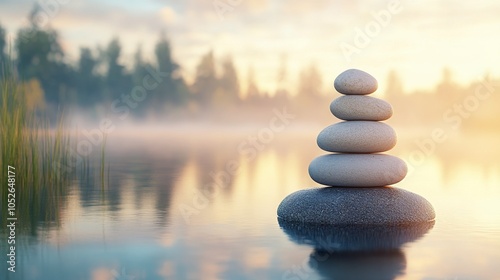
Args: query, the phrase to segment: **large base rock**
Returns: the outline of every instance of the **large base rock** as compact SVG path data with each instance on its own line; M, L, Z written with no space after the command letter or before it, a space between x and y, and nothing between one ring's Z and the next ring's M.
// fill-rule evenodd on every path
M330 187L301 190L291 194L284 199L278 207L277 213L279 218L285 221L322 224L339 225L390 225L429 222L434 220L435 214L433 207L426 199L418 195L401 189L388 186L389 187L359 188L348 188Z

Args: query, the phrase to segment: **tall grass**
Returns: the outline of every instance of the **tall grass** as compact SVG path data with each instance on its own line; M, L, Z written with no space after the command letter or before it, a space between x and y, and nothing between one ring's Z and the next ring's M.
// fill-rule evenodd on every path
M15 167L15 176L16 216L21 226L34 226L38 221L57 222L58 220L60 203L70 179L75 173L66 169L62 170L58 166L70 166L72 158L69 153L72 144L70 133L64 130L64 118L60 118L56 129L52 131L48 121L44 118L38 116L36 110L26 107L26 93L11 64L3 65L3 73L0 79L0 89L1 93L0 108L0 185L5 186L7 182L7 172L8 166ZM2 213L7 213L7 188L3 186L0 190L0 204ZM2 226L7 220L2 219Z
M80 138L78 132L72 133L65 125L64 113L60 113L56 127L52 128L47 118L43 116L33 108L28 108L26 101L27 92L18 78L12 64L0 65L1 76L0 81L0 187L0 207L2 215L7 212L7 197L8 193L7 182L8 177L7 170L9 165L15 168L16 210L16 216L21 229L27 229L36 234L36 228L41 221L51 225L58 224L60 212L66 200L66 194L73 179L86 179L90 182L92 174L98 175L91 169L98 168L99 163L95 165L91 164L89 155L82 157L81 169L77 169L77 142ZM100 175L101 187L104 192L106 156L105 147L107 138L105 134L100 153ZM1 224L3 230L8 219L2 219ZM109 181L109 164L107 177Z
M101 184L101 188L104 189L105 185L105 157L105 150L107 139L107 132L104 136L103 142L101 148L101 157L100 166L101 164L100 170Z

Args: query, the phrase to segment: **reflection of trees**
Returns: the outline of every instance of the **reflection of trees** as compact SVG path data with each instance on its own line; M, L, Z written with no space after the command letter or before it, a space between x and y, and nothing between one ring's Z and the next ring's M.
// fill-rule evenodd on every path
M431 128L428 132L417 136L400 139L396 147L395 151L389 153L400 153L405 155L404 159L414 168L418 168L422 165L433 159L437 160L443 180L447 181L452 178L454 172L459 166L464 164L477 167L481 169L485 176L487 171L493 169L500 171L500 167L498 159L500 156L500 149L498 145L500 138L500 134L483 132L470 134L462 132L458 134L453 133L454 131L450 129L446 130L447 138L443 143L432 142L430 136ZM416 142L425 143L425 147L417 145ZM432 149L430 151L423 149Z
M150 146L145 143L143 147L134 147L130 152L115 151L110 153L110 169L109 178L106 178L104 188L99 177L99 172L91 173L79 180L80 194L80 202L84 208L99 205L106 206L109 211L119 211L128 206L123 205L123 196L125 191L131 191L133 194L133 201L135 209L140 209L150 205L143 205L145 199L153 196L155 203L154 207L156 211L155 215L158 219L158 223L163 224L167 222L172 196L175 190L175 182L185 166L187 161L187 150L174 145L170 145L160 153L149 151L144 146Z
M182 170L185 166L187 161L186 155L181 151L177 152L173 152L165 162L165 159L158 160L157 164L154 168L154 174L151 174L154 182L156 197L156 203L155 207L157 211L157 215L159 218L159 224L163 226L166 222L169 215L171 202L174 191L175 191L176 181Z
M237 142L225 140L222 137L216 142L205 143L198 146L193 154L195 162L199 171L197 180L199 189L210 193L219 191L228 194L232 192L234 186L235 174L232 172L228 172L227 164L234 161L241 165L239 153L237 151ZM223 173L225 178L224 182L221 182L220 176L217 175ZM222 188L217 187L213 184L222 184Z
M49 232L52 229L58 229L63 223L65 210L68 206L68 197L70 186L73 176L68 176L62 175L60 180L51 181L49 185L32 185L22 189L18 184L16 192L15 221L15 243L7 244L8 238L10 234L10 230L7 226L11 221L7 220L8 216L6 202L8 198L1 195L0 209L2 220L1 222L0 237L5 243L1 246L3 254L0 257L0 261L7 265L9 251L10 246L15 246L16 262L16 270L14 278L12 273L8 271L6 265L1 274L1 279L28 279L24 271L18 267L20 263L29 263L30 256L35 255L31 246L37 243L39 238L43 239L47 235L43 233Z
M435 155L439 160L442 167L442 172L445 180L451 178L454 170L461 164L469 164L480 168L486 177L487 169L494 168L498 171L500 171L500 167L498 159L500 158L500 149L498 146L500 139L500 135L495 135L485 136L480 134L478 135L467 135L460 137L459 141L448 140L450 141L440 145L436 149Z

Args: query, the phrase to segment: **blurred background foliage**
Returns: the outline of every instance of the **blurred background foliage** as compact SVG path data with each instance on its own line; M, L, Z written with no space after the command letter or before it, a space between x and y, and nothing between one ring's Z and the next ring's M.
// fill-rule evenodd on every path
M193 81L189 83L183 75L183 63L173 60L170 40L164 32L159 34L154 51L154 61L145 60L142 48L138 47L131 63L124 63L121 43L119 37L111 38L106 47L81 47L77 61L71 61L65 56L57 30L38 26L35 19L39 9L36 5L29 16L30 25L20 29L10 43L7 39L5 29L0 26L0 58L3 62L9 54L14 60L20 77L26 85L28 106L48 112L49 116L62 106L81 113L89 120L96 120L113 113L113 101L123 101L123 96L130 94L134 87L142 84L144 79L151 71L162 72L162 82L148 93L147 98L130 111L133 120L204 120L218 122L233 122L267 120L273 108L287 107L305 121L332 122L327 108L335 92L332 87L327 93L325 83L317 66L313 63L303 68L297 76L295 89L290 89L286 82L294 79L288 75L287 59L284 55L276 72L276 91L270 92L261 89L252 66L247 72L248 76L242 79L235 66L235 58L230 55L215 57L213 49L199 58ZM478 81L464 86L455 82L450 69L444 69L440 83L431 89L406 92L397 72L392 70L385 79L378 77L380 83L384 83L385 92L379 94L395 106L395 115L391 123L418 126L446 120L446 114L450 108L453 114L460 114L458 106L465 106L467 96L473 95L476 87L481 83L487 82L494 89L500 81L486 74L483 81ZM480 103L481 113L474 114L473 121L464 122L466 128L489 127L500 121L498 94L493 94L489 101ZM469 118L462 114L464 120Z

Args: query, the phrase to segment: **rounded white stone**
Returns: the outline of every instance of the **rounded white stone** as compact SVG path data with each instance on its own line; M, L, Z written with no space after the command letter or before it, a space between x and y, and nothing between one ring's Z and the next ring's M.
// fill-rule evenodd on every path
M381 99L368 96L346 95L345 96L341 96L332 101L330 105L330 110L334 116L340 119L351 121L355 120L378 121L388 120L393 114L392 106L387 102Z
M309 164L309 173L311 178L319 184L338 187L379 187L394 184L402 180L407 175L407 167L404 161L396 157L384 154L330 154L317 157Z
M326 151L332 152L349 153L375 153L387 151L391 149L396 145L397 137L395 132L392 127L384 123L372 121L345 121L328 126L320 132L317 138L317 143L320 148Z
M334 84L335 89L340 93L348 95L363 95L370 94L376 91L378 87L378 82L374 77L367 73L363 71L356 69L350 69L343 72L335 79Z

